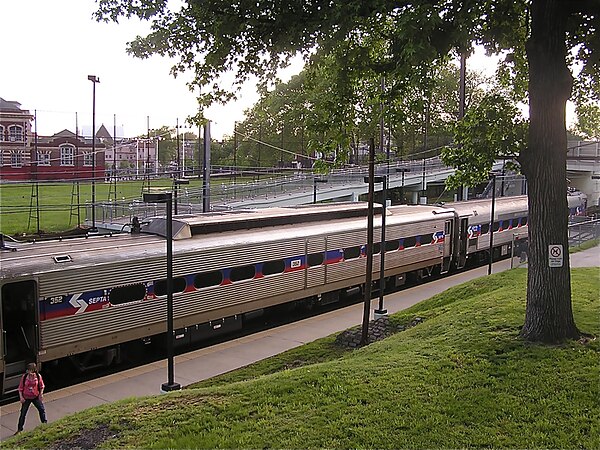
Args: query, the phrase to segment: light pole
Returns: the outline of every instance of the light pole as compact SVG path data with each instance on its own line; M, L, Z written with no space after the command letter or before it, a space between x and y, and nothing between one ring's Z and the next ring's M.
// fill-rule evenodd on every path
M177 215L178 213L178 190L179 192L178 186L181 185L187 185L189 184L189 180L185 179L174 178L173 180L174 192L174 214Z
M422 183L423 197L426 197L426 188L427 190L426 183L426 160L427 159L423 158L422 175ZM419 203L421 203L420 200Z
M177 149L176 151L177 173L176 178L180 178L181 176L181 161L179 143L179 126L178 117L176 120L176 145ZM177 191L175 191L175 212L177 215Z
M233 172L234 194L234 198L235 196L236 177L237 173L237 144L238 146L237 139L237 121L234 121L233 146Z
M173 313L173 247L172 224L172 192L165 192L153 193L147 192L143 194L143 201L149 203L166 203L166 233L167 245L166 249L167 257L167 346L168 368L168 382L161 385L161 392L168 392L182 389L180 384L174 382L174 348L173 344L174 336Z
M93 93L92 116L92 225L91 232L97 232L95 216L96 191L95 188L96 168L95 131L95 97L96 83L99 83L100 81L98 77L94 75L88 75L88 80L92 81L93 87Z
M380 254L381 258L380 262L379 301L378 308L374 312L374 318L377 319L387 315L387 311L384 307L384 293L386 284L385 281L385 263L386 241L386 222L387 190L387 176L374 176L374 183L382 183L382 195L383 199L382 216L381 233ZM368 183L368 180L364 181Z
M367 229L366 264L366 274L364 294L363 317L361 328L361 345L368 345L368 333L370 313L372 276L373 256L374 200L374 171L375 147L374 138L371 138L369 145L368 183L369 184L368 197Z
M491 205L490 224L489 229L490 235L489 252L489 256L488 275L492 274L493 250L493 234L494 230L493 228L494 224L495 208L495 202L496 180L496 174L492 172L489 174L492 178L492 196Z
M203 164L202 168L203 174L202 188L203 212L210 212L210 181L211 159L211 145L210 122L208 119L204 125L204 139Z
M313 180L313 204L316 204L317 200L317 183L325 183L329 180L325 178L314 177Z

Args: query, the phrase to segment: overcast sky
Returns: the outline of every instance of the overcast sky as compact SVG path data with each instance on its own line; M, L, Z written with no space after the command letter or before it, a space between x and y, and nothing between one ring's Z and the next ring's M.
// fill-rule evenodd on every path
M147 23L123 19L121 23L98 23L91 19L96 7L94 0L0 0L0 41L2 45L2 68L0 72L0 96L6 100L18 102L32 113L37 112L37 127L39 135L51 135L65 129L75 131L76 115L80 132L91 129L92 117L92 84L87 78L89 74L98 76L101 82L96 85L96 125L104 124L112 135L115 114L118 134L128 137L145 134L149 122L150 129L165 125L174 126L178 118L181 126L186 118L197 110L196 98L185 86L191 75L174 78L168 73L174 61L156 56L146 60L136 59L126 53L126 43L139 34L145 35L149 28ZM213 106L205 114L213 123L211 128L212 136L219 139L224 135L232 135L234 121L243 120L243 111L258 99L254 86L248 85L239 102L225 106ZM469 67L489 68L490 63L483 63L479 55L468 62ZM288 78L302 67L297 64L282 77Z
M115 113L117 126L122 129L126 137L145 133L149 116L150 129L165 125L174 126L178 117L181 126L186 118L197 110L196 98L185 85L191 76L174 78L168 73L173 62L166 58L154 57L147 60L136 59L126 53L126 43L149 29L148 24L133 20L123 20L121 24L95 22L91 17L96 8L94 0L0 0L0 40L2 44L2 68L0 72L0 96L6 100L18 102L32 113L37 110L38 134L50 135L65 129L75 131L76 113L79 129L91 129L92 117L92 82L87 79L90 74L98 76L101 82L96 85L96 125L104 123L112 135ZM211 129L213 137L219 138L224 134L232 134L234 120L243 120L243 110L251 106L259 97L250 85L240 102L223 107L213 107L207 111L207 117L214 121Z

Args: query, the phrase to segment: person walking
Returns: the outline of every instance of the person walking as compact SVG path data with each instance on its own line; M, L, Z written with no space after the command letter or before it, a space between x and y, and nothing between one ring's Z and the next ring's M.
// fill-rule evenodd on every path
M37 371L37 367L35 363L28 363L26 372L21 379L18 389L21 404L21 408L16 435L17 434L24 430L23 429L27 413L32 402L38 411L41 423L47 423L45 408L43 401L43 393L45 386L41 374Z

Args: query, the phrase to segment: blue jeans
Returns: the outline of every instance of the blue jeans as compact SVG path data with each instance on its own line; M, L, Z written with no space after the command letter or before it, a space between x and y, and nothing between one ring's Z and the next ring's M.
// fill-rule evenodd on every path
M35 406L39 413L40 421L43 423L47 423L47 421L44 404L41 399L37 397L33 399L27 399L22 403L18 425L18 431L23 431L23 429L27 413L29 408L32 403Z

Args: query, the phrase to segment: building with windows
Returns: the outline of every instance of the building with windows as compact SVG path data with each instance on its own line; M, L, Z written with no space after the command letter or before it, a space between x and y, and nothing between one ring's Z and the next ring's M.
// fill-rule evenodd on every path
M7 101L0 97L0 171L2 178L13 172L17 173L25 171L30 167L31 161L31 122L33 118L29 111L20 109L20 103L13 101Z
M142 175L146 173L158 174L157 155L157 140L153 139L133 138L124 138L107 147L105 154L105 161L108 173L112 173L113 168L118 176L125 176Z
M32 153L37 153L37 165L32 163L30 179L47 180L55 180L90 179L94 177L101 179L105 178L105 164L104 159L105 145L97 141L94 155L91 139L85 139L66 129L50 137L39 136L35 144Z
M105 157L106 145L97 138L94 152L91 138L83 138L68 130L64 130L52 136L47 137L37 136L32 131L31 124L35 117L28 111L21 109L20 104L14 101L6 101L0 97L0 181L52 180L91 179L94 175L101 179L105 177Z

